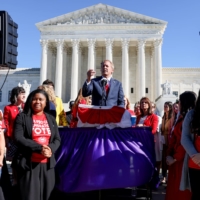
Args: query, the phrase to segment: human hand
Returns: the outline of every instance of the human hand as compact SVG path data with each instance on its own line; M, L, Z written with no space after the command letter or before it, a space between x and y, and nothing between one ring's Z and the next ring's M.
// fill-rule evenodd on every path
M200 166L200 153L196 153L198 154L194 154L193 156L191 156L192 161L196 164Z
M139 127L143 127L143 124L138 124L135 126Z
M52 156L52 152L50 147L46 145L43 145L42 148L42 153L41 151L42 155L43 155L48 158L50 158Z
M176 163L176 159L175 159L172 157L171 156L167 156L166 159L167 166L168 164L169 166L173 164L175 161Z
M96 73L93 69L89 69L87 72L87 82L90 82L92 78L95 74Z

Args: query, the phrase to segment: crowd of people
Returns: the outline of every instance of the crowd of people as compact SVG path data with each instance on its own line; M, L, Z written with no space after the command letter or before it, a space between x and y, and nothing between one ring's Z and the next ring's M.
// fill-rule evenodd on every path
M4 113L0 112L0 168L3 166L4 150L6 146L6 159L12 162L13 186L17 185L21 200L49 200L55 185L55 173L54 168L56 163L54 155L60 144L61 140L59 135L58 126L69 126L71 129L77 127L78 118L77 113L79 104L84 104L98 106L118 106L123 107L129 112L131 116L136 116L136 127L150 127L154 136L155 148L155 176L158 180L156 187L163 183L167 183L166 194L166 200L195 200L200 199L200 193L198 189L200 177L200 91L198 98L194 92L187 91L181 94L176 102L166 101L163 106L164 114L160 116L156 114L156 104L147 97L142 97L139 101L135 102L133 110L131 107L130 101L124 93L121 82L113 78L114 66L111 61L105 60L101 67L102 77L94 78L95 70L88 70L86 80L82 87L79 91L76 99L69 103L69 111L65 112L63 106L62 100L54 94L54 83L50 80L45 80L43 84L29 94L27 100L25 100L25 90L20 86L13 88L10 98L10 104L4 107ZM159 179L159 173L161 169L163 179Z

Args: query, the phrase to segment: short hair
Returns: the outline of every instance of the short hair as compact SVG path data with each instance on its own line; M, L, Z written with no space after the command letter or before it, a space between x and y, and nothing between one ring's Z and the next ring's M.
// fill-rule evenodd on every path
M54 85L53 81L52 81L48 79L46 79L43 83L43 85L49 85L53 86L54 89Z
M114 65L113 62L107 59L103 61L102 65L105 63L103 62L107 62L105 61L110 62L112 68L114 69Z
M15 104L17 102L17 98L20 93L25 93L25 89L22 87L16 86L18 87L14 87L11 92L10 100L11 104Z
M69 109L73 109L72 108L75 102L74 100L73 100L69 102Z
M142 97L140 100L140 110L142 117L144 115L143 110L141 108L141 103L143 100L147 101L147 102L149 106L148 111L148 115L153 114L152 109L152 104L149 98L147 97Z
M31 116L33 114L32 107L31 108L32 101L34 96L39 93L44 95L46 99L46 105L44 109L44 113L45 112L49 113L50 111L50 107L48 94L43 90L41 89L37 89L33 91L29 94L29 95L26 101L23 112L28 115Z
M196 93L195 93L191 91L186 91L179 96L180 106L180 113L184 118L185 116L189 110L193 109L195 107L196 101L196 97L197 99Z

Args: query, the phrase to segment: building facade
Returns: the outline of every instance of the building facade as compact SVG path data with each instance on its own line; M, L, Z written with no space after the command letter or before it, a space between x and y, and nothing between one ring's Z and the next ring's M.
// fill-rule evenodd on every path
M93 6L70 13L35 24L41 33L40 43L41 41L42 52L40 78L40 83L48 78L54 81L56 94L62 98L64 102L68 101L76 98L78 92L86 78L86 73L88 69L93 69L97 72L96 75L99 76L101 63L105 58L113 61L115 68L113 77L122 82L125 95L129 97L134 102L147 94L153 99L157 98L161 94L162 74L162 40L167 22L114 7L102 4L98 4Z
M67 103L76 98L78 91L82 86L86 79L86 73L88 69L95 69L97 77L101 75L100 69L101 63L105 58L113 61L115 67L113 77L122 82L125 95L128 96L132 104L139 100L142 96L147 96L154 102L162 93L161 85L167 81L171 84L171 90L173 94L177 96L187 90L193 91L198 94L200 87L200 68L168 68L162 67L162 45L163 35L167 25L167 22L118 8L102 4L98 4L93 6L60 16L35 24L41 33L40 39L42 55L41 56L41 68L18 69L10 71L3 88L0 92L0 110L9 103L9 96L12 88L25 81L31 85L30 91L36 89L42 82L48 78L54 82L56 94L61 97L65 105L65 110L68 109ZM0 86L2 85L7 73L7 69L0 69Z

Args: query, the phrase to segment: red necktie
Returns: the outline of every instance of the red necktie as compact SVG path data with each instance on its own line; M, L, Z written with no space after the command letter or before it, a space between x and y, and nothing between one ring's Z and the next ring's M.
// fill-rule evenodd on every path
M108 83L105 87L106 94L107 96L109 91L109 87Z

